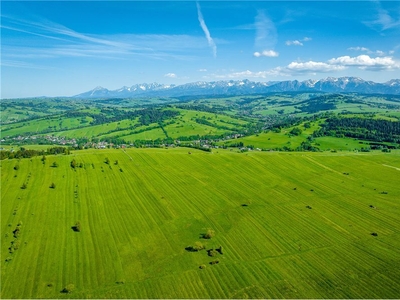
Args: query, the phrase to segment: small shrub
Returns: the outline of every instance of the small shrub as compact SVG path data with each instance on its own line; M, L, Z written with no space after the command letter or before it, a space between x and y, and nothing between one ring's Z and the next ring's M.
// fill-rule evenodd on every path
M54 163L50 166L55 168L56 167L58 167L58 163L57 162L53 162Z
M21 189L26 189L27 188L27 184L25 183L23 183L21 187Z
M109 162L111 161L107 158L109 157L106 157L104 162L107 164L111 163Z
M208 252L208 256L215 257L216 256L218 252L216 251L217 250L211 249L206 252Z
M372 232L371 235L373 236L377 236L379 235L375 232Z
M117 159L114 163L114 165L119 165L117 164L119 163Z
M216 251L220 253L222 256L223 252L222 246L218 247L220 248L216 248Z
M312 207L308 205L305 207L308 209L312 209Z
M249 204L245 204L245 203L240 206L245 207L249 206L247 205Z
M74 169L76 168L76 163L75 159L73 159L70 164L71 168L75 168Z
M207 266L203 264L198 267L201 269L205 269L206 267Z
M14 170L19 170L19 165L15 165L14 168Z
M56 185L53 183L51 183L50 188L55 189Z
M215 261L211 261L210 264L213 265L220 263L219 262L219 260L213 260Z

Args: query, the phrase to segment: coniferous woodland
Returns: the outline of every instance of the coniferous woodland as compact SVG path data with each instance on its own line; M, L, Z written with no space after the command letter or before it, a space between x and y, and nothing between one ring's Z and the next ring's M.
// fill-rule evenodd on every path
M343 136L348 137L362 139L379 142L385 142L400 143L400 122L395 122L379 119L371 119L355 117L347 118L349 117L333 117L326 120L326 121L318 131L314 132L314 137L326 136L343 137Z

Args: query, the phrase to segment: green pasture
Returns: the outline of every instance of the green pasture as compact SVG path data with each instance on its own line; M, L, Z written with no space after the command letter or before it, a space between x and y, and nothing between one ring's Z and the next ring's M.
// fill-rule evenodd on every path
M161 128L153 128L155 129L147 130L142 132L126 135L122 136L121 138L122 138L126 141L130 142L134 142L136 140L149 140L164 139L167 137Z
M98 125L94 125L89 127L74 129L64 131L60 131L54 134L56 136L60 136L70 138L80 138L85 137L89 138L98 136L103 135L107 135L107 132L114 131L114 132L109 134L110 136L118 134L126 128L136 125L138 120L129 120L128 119L115 122L106 123ZM127 130L128 132L133 130Z
M238 153L218 149L210 153L189 149L171 149L81 150L69 155L48 156L44 163L41 158L1 161L1 299L32 298L175 298L231 298L399 298L400 283L400 152L348 153L280 153L260 152ZM221 247L223 254L216 252L214 257L207 256L207 250ZM206 250L189 251L197 242L204 244ZM201 237L210 228L216 233L210 240ZM70 166L73 159L77 162L75 169ZM74 231L79 221L80 232ZM71 293L61 292L67 287ZM209 264L218 259L218 264Z
M0 147L6 150L10 150L14 149L16 151L20 149L21 147L30 150L47 150L48 148L57 147L67 147L69 146L59 145L42 145L34 144L32 145L1 145Z
M294 149L299 146L300 146L302 142L306 141L307 137L311 135L314 131L320 128L318 122L312 122L310 128L304 128L304 122L298 126L293 126L288 128L284 128L279 132L269 131L266 133L261 133L256 135L248 136L230 140L218 142L217 144L221 146L224 145L230 146L229 145L238 143L243 142L244 146L253 146L256 148L266 149L270 149L281 148L285 146L289 148ZM294 127L298 127L302 130L301 134L296 136L292 135L289 135L289 133Z
M92 117L65 118L60 116L58 117L54 117L47 119L40 119L5 125L2 126L2 136L10 136L23 135L29 133L36 134L44 130L57 131L64 130L67 128L82 126L87 126L92 121Z

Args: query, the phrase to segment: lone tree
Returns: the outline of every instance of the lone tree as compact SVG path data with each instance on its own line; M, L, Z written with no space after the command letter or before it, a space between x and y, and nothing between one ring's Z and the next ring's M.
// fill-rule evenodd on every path
M111 163L110 162L109 158L107 157L106 157L104 162L107 164Z

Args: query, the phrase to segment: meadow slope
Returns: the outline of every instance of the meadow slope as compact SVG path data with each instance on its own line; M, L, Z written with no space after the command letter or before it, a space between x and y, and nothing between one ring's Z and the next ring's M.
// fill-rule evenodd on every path
M44 164L40 158L1 161L1 298L400 298L400 152L384 153L277 153L257 152L239 153L221 150L208 153L190 149L79 150L68 156L48 156ZM223 252L213 257L208 256L206 250L222 246ZM187 250L197 242L205 244L205 250L194 252ZM215 236L209 240L201 237L209 229L215 230ZM74 286L72 293L62 293L63 288L70 284ZM72 230L80 222L80 232ZM70 167L74 158L77 167ZM216 259L218 264L210 265Z

